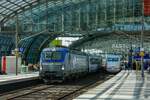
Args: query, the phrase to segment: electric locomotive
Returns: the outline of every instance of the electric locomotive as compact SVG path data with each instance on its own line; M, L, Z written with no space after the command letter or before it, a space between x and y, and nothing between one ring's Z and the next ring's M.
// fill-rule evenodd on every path
M50 81L51 82L61 82L68 78L77 77L81 75L89 73L88 72L88 55L82 52L71 50L67 49L69 48L56 47L54 48L46 48L42 51L40 59L40 78L44 80L44 82Z

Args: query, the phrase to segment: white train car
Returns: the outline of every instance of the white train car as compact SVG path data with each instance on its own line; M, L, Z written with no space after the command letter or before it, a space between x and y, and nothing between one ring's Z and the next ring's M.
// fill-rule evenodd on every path
M99 71L100 70L102 66L101 67L102 59L100 56L89 56L89 71L90 73Z
M116 73L120 71L121 69L121 65L120 65L121 63L120 59L121 61L121 56L120 55L108 54L106 58L106 70L107 72Z

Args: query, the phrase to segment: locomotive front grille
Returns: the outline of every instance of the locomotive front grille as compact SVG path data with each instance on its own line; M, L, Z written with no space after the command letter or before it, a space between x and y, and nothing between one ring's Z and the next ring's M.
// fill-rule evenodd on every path
M56 72L61 70L61 65L44 65L42 69L43 71L47 71Z
M61 72L51 71L47 71L43 72L43 78L46 78L51 80L62 79L63 76L62 76Z
M61 71L62 67L61 65L43 65L42 68L42 72L41 70L43 77L51 78L51 79L55 78L63 76L62 75L62 69Z

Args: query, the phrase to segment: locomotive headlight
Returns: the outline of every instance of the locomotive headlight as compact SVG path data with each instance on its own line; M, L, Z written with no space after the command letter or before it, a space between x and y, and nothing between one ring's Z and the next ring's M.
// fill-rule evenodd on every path
M42 67L40 65L40 70L42 70Z
M42 70L42 64L40 67L40 70Z
M62 68L63 71L65 69L63 65Z

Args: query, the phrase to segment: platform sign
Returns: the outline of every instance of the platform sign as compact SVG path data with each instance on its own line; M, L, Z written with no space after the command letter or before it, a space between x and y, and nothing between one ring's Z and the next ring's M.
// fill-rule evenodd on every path
M23 52L24 50L24 48L19 48L19 52Z
M138 61L142 60L141 59L141 57L138 53L137 55L134 55L133 58L134 59ZM145 53L143 57L145 61L146 60L150 60L150 55Z
M140 53L138 54L142 57L144 57L145 54L144 49L145 48L140 48Z
M139 55L142 57L144 57L145 54L144 51L141 51Z

